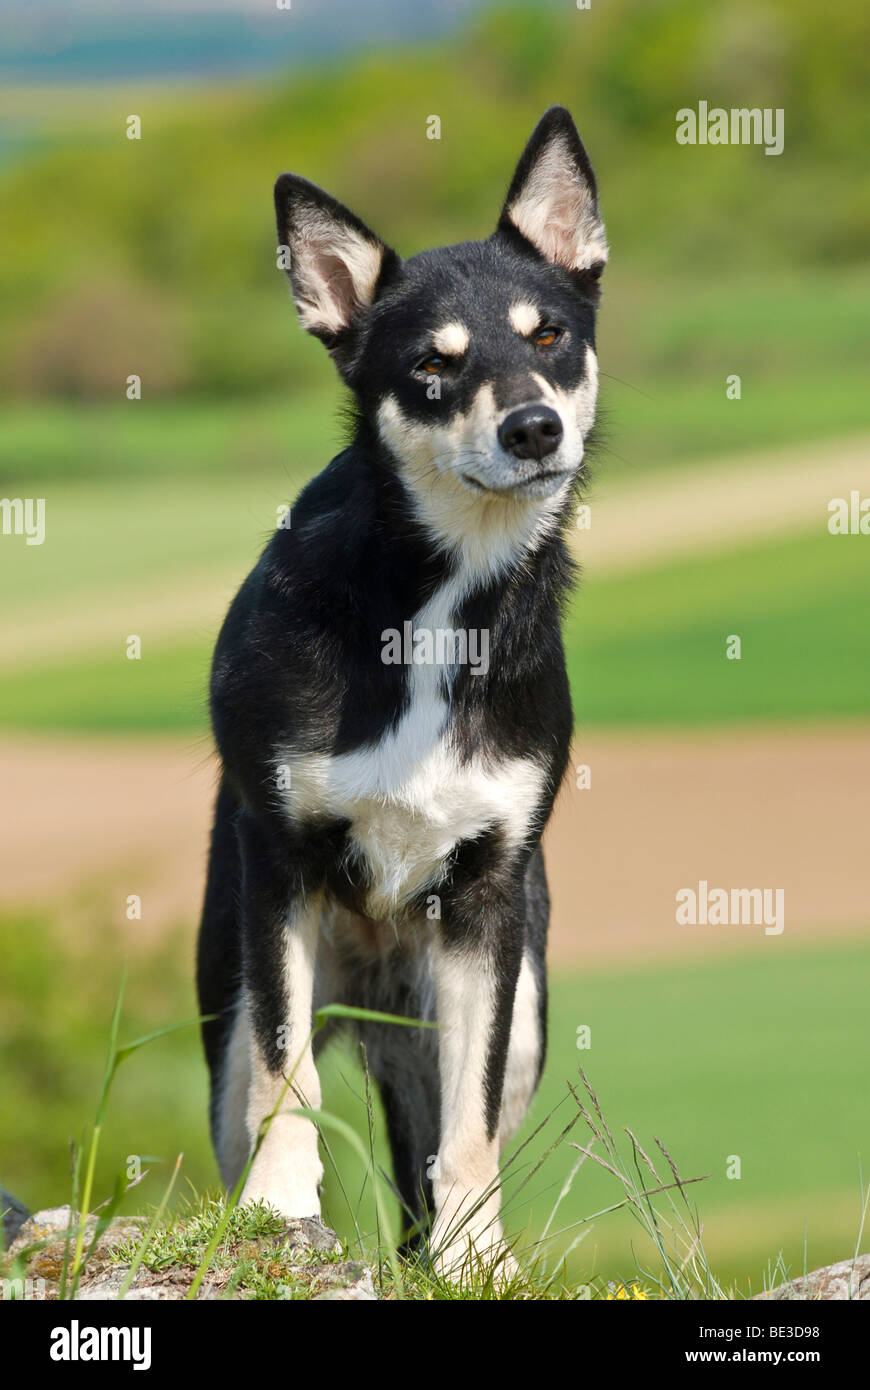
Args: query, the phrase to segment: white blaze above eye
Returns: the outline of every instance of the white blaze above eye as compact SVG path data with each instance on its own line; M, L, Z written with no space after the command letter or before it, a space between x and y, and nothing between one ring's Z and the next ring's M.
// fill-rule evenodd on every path
M538 326L540 321L540 311L530 302L521 301L513 304L509 311L509 320L516 333L524 337L530 336Z
M446 356L461 356L467 351L470 343L470 335L466 326L460 322L454 321L444 325L437 330L433 337L433 343L436 351Z

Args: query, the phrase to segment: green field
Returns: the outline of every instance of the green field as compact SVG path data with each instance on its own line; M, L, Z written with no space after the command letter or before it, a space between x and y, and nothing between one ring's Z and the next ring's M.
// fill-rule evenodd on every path
M804 1238L811 1268L850 1253L859 1223L859 1163L869 1160L863 1057L855 1042L862 1028L870 947L866 942L799 945L762 938L724 960L708 953L708 943L689 943L693 958L677 965L557 973L551 991L549 1063L523 1135L554 1114L523 1156L505 1190L511 1226L524 1245L540 1232L577 1153L565 1147L556 1150L512 1205L511 1191L574 1111L567 1087L583 1064L615 1135L627 1124L649 1152L660 1137L686 1177L712 1175L690 1190L701 1214L706 1245L718 1277L758 1290L768 1266L781 1252L794 1273L802 1269ZM114 932L90 928L86 942L72 934L54 939L53 970L45 970L45 921L3 920L4 966L0 1124L6 1137L2 1181L34 1208L62 1201L68 1189L68 1139L80 1133L96 1102L112 1003L121 972L121 946ZM205 1124L206 1077L195 1029L157 1041L125 1064L116 1082L98 1170L97 1201L108 1195L116 1170L133 1154L149 1157L150 1177L126 1200L129 1211L157 1201L177 1152L185 1152L183 1174L197 1191L216 1182ZM188 959L190 938L186 935L132 956L122 1041L195 1013ZM576 1278L632 1276L632 1238L641 1263L652 1257L636 1229L623 1214L600 1216L570 1259ZM342 1180L328 1176L325 1201L329 1218L348 1237L374 1230L373 1208L359 1161L343 1141L329 1138ZM339 1049L326 1054L324 1106L366 1133L362 1080L355 1058ZM564 1232L620 1199L615 1180L587 1160L559 1210L553 1229ZM736 1154L742 1163L740 1180L726 1179L726 1161ZM591 1048L577 1051L577 1028L591 1027ZM380 1115L376 1129L379 1161L387 1163ZM587 1143L582 1121L570 1138ZM51 1096L50 1104L33 1107L32 1096Z
M870 621L870 568L861 536L830 537L822 519L813 532L627 575L591 581L574 602L566 640L576 713L581 724L721 724L745 721L866 717L870 704L870 646L865 639ZM726 659L726 638L733 634L741 637L741 659Z

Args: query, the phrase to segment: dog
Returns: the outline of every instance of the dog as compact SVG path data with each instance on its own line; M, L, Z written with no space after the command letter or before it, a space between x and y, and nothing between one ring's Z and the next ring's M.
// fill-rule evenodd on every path
M453 1279L472 1266L516 1268L499 1219L499 1155L523 1119L541 1075L546 1043L548 891L540 840L569 759L572 713L559 618L574 572L565 536L573 517L598 395L595 323L607 246L593 170L569 112L554 106L539 121L518 163L495 231L488 239L424 252L404 261L347 208L302 176L281 174L275 188L278 235L301 324L325 345L354 401L353 441L303 491L231 605L216 644L210 687L212 724L221 763L198 951L198 985L211 1087L211 1129L222 1178L232 1189L252 1158L241 1201L265 1201L288 1219L318 1216L322 1172L315 1123L297 1109L321 1106L316 1059L331 1030L312 1033L313 1011L333 1003L429 1023L414 1028L363 1018L354 1023L383 1102L397 1185L411 1234L426 1239L437 1268Z

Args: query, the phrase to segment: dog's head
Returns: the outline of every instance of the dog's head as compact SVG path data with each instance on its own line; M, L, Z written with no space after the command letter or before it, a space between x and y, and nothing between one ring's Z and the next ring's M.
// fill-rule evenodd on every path
M585 439L593 423L598 388L593 326L607 248L593 171L569 112L554 106L538 123L515 171L496 230L489 239L425 252L404 262L345 207L302 178L285 173L275 184L279 239L290 251L289 278L303 326L323 341L407 484L430 515L439 498L546 510L566 495L582 464Z

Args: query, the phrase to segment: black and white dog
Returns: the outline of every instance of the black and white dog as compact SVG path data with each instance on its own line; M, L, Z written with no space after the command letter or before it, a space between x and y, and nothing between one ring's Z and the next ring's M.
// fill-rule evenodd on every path
M321 1104L311 1037L313 1009L334 1002L437 1022L437 1030L358 1022L383 1099L399 1191L413 1223L435 1218L428 1239L441 1269L451 1274L473 1257L507 1259L499 1217L498 1155L523 1118L540 1076L545 1048L548 895L540 840L568 760L572 717L560 628L560 607L573 573L565 541L598 395L594 325L606 245L592 168L568 111L554 107L540 120L517 167L496 231L488 240L428 251L404 262L345 207L301 177L282 174L276 185L279 242L290 250L289 279L302 324L325 344L356 401L354 440L302 493L231 606L218 641L211 680L211 715L222 764L199 946L198 975L206 1051L212 1080L211 1129L224 1181L237 1182L265 1119L278 1108L246 1178L243 1201L265 1200L289 1218L318 1215L322 1169L315 1126L293 1108Z

